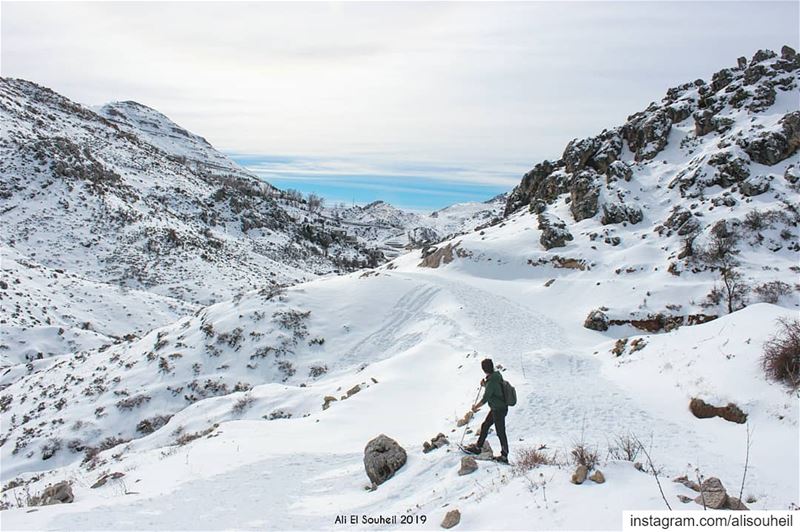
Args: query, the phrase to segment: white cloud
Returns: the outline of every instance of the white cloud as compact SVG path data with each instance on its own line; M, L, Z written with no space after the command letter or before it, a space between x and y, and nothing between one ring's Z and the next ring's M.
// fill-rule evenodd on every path
M661 97L669 86L704 76L760 48L798 44L798 3L706 3L594 2L482 3L58 3L2 3L2 74L34 80L89 105L117 99L133 99L154 107L224 150L366 160L451 164L481 169L464 175L464 179L497 179L505 171L517 172L544 157L557 157L567 140L622 123L625 117ZM504 168L494 177L487 169Z

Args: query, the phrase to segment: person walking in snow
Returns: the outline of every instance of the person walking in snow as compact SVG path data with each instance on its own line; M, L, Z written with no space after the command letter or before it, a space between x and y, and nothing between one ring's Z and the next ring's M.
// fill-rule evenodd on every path
M481 367L486 375L480 384L486 388L482 399L472 407L472 411L477 412L484 404L489 403L490 410L482 425L477 443L464 447L468 453L480 454L490 428L493 424L501 444L501 455L495 459L508 464L509 451L505 423L505 419L508 412L508 408L503 393L503 378L499 371L495 371L493 361L487 358L481 362Z

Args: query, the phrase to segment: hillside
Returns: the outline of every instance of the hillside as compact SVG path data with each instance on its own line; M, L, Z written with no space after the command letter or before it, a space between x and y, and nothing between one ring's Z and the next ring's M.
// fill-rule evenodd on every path
M453 205L428 213L415 213L402 210L382 201L378 201L362 206L355 206L343 209L331 208L326 213L330 219L350 234L378 246L386 257L393 258L410 249L423 248L432 245L456 235L472 231L479 226L486 225L500 218L505 205L505 194L484 202L467 202Z
M254 288L292 284L325 275L378 265L385 259L371 243L341 238L306 220L299 212L289 213L282 192L242 170L203 139L183 129L158 112L134 102L112 103L95 112L31 82L4 78L0 82L0 214L4 255L3 276L24 275L26 290L5 290L0 296L4 308L17 309L3 324L1 346L5 368L8 356L17 361L107 345L108 338L140 333L167 324L197 308ZM65 297L64 286L46 279L61 276L82 280L81 297ZM83 332L55 334L57 322L73 329L80 322ZM35 318L19 318L27 309L41 305ZM120 317L110 327L105 310ZM110 302L107 294L122 294ZM47 317L57 309L60 315Z
M703 510L692 489L672 478L718 477L733 497L739 497L749 432L752 437L742 498L751 509L789 509L798 506L798 393L766 379L759 363L764 343L780 330L779 319L796 319L798 306L798 205L800 57L786 47L780 56L766 50L712 76L669 90L665 98L617 127L568 144L560 161L539 163L508 196L504 217L423 249L413 250L371 270L318 279L281 289L263 286L205 308L134 340L9 368L0 399L4 424L0 442L4 505L12 507L56 481L71 480L75 503L2 512L4 526L16 529L69 528L332 529L339 514L426 516L414 528L437 529L448 510L459 508L464 529L619 529L622 510L666 508L650 466L658 471L665 498L673 508ZM472 441L486 408L461 428L458 424L479 391L480 359L491 356L516 387L520 403L510 409L507 422L514 468L480 460L477 472L461 476L459 441ZM408 452L408 462L389 480L372 491L364 471L364 446L381 432L398 441ZM606 483L571 484L571 452L580 441L596 452ZM748 423L695 417L688 407L693 398L718 406L735 404ZM551 462L524 471L522 451L539 449ZM422 444L441 432L450 439L444 447L425 454ZM640 440L653 464L638 446L626 455L624 441ZM404 528L400 522L390 526L358 525L357 529Z

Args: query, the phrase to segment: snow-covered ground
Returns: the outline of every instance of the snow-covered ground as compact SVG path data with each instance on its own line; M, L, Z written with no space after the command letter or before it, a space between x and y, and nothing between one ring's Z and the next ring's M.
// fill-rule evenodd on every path
M620 529L623 510L666 508L655 477L619 456L617 439L635 437L645 445L670 506L701 511L703 506L677 498L697 494L672 478L718 477L733 497L741 495L751 509L790 509L798 505L798 395L765 378L760 363L764 343L780 330L779 320L798 317L797 169L800 165L796 142L798 61L759 52L749 65L715 74L711 85L686 84L621 127L569 145L561 162L536 167L510 195L503 217L423 249L412 250L377 268L313 280L280 290L266 283L129 341L7 368L2 387L1 502L12 507L0 514L5 529L340 529L336 516L398 516L397 524L347 526L351 528L406 528L399 516L413 516L413 529L436 529L449 509L459 508L463 529ZM519 401L507 417L512 462L521 460L520 450L540 448L556 455L555 463L527 470L481 461L476 473L458 476L463 429L456 425L477 396L482 358L491 357L517 389ZM383 432L408 451L408 461L394 476L372 492L363 465L364 445ZM725 236L736 271L751 289L729 314L725 300L707 297L722 283L720 269L702 257L719 235ZM579 442L597 450L606 483L571 484L570 451ZM52 483L71 480L76 502L32 509L13 508ZM747 424L693 416L688 405L694 397L719 407L734 402L747 416ZM422 443L442 432L451 440L447 447L423 454ZM473 441L484 412L467 424L464 441ZM709 105L718 122L713 131L701 128ZM92 489L99 478L114 472L125 475ZM769 283L779 291L754 290ZM393 210L377 204L383 218ZM650 466L642 451L635 460Z
M494 287L498 284L456 272L399 270L362 277L354 275L290 289L283 304L310 311L309 336L325 338L324 345L304 348L296 361L325 361L329 372L317 380L308 379L305 362L288 382L259 385L250 391L204 400L178 413L156 433L101 454L106 462L90 471L74 463L45 476L36 486L62 479L74 480L76 503L43 508L31 514L22 509L3 512L4 525L13 528L186 529L209 528L332 528L337 514L426 515L429 521L417 528L436 528L447 510L460 507L463 527L470 529L619 528L622 510L663 507L654 478L633 468L633 463L604 458L615 437L633 433L646 443L662 475L668 500L678 506L676 495L692 492L668 479L700 469L705 476L717 476L735 493L744 468L746 427L718 419L696 420L687 409L690 397L698 396L724 404L733 400L749 414L753 442L745 494L758 499L752 508L785 508L797 499L797 401L777 385L765 382L757 368L762 341L776 329L775 319L796 313L770 304L755 305L704 325L682 328L664 335L643 336L647 346L633 354L613 355L606 335L576 326L556 311L566 304L559 296L531 298ZM600 451L606 484L575 486L569 482L569 466L546 466L522 476L505 466L482 462L476 474L458 477L460 431L455 424L474 399L483 356L490 356L506 368L505 377L516 385L520 401L507 418L512 450L544 444L564 457L581 437ZM392 436L409 451L408 464L375 492L366 491L361 451L368 440L380 433ZM281 306L251 294L239 301L237 313L247 313L256 304L268 312ZM440 431L450 436L451 446L424 455L420 444ZM124 471L125 477L96 489L88 488L103 472ZM200 432L219 423L211 433L183 446L174 444L178 434ZM322 410L324 396L339 396L358 383L365 389ZM247 340L239 353L227 349L218 362L231 362L254 351ZM208 310L216 329L233 314L222 306ZM254 400L241 415L232 412L245 394ZM340 303L331 296L346 288L351 297ZM160 385L151 377L139 390L155 389ZM505 508L502 517L491 511L501 499ZM290 419L262 419L282 410ZM139 377L130 374L124 385L131 388ZM116 419L119 430L136 420ZM164 410L167 398L153 396ZM216 504L197 504L212 497ZM14 460L4 452L5 465Z

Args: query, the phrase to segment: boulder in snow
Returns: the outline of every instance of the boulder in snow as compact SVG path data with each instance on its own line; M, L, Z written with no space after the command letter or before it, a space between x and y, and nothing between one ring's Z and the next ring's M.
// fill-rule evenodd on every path
M588 468L584 465L578 465L576 469L571 478L571 482L574 484L582 484L586 480L588 472Z
M436 449L440 448L449 444L449 440L447 438L443 433L439 433L438 435L430 440L430 442L424 442L423 447L423 452L427 453Z
M701 419L715 417L720 417L728 421L741 424L747 422L747 414L742 411L736 404L730 403L723 407L717 407L708 403L698 398L693 398L690 402L689 408L694 416Z
M756 196L764 193L768 191L770 187L770 179L766 176L760 175L762 176L754 176L747 179L741 183L740 188L741 192L746 196Z
M55 504L72 503L74 500L74 496L71 487L71 483L68 481L61 481L56 484L49 486L38 496L33 497L31 504L33 506L43 506Z
M588 477L589 479L590 480L594 482L599 484L603 484L605 482L605 478L603 474L600 470L596 470L592 475Z
M458 475L461 476L469 474L477 470L478 469L478 465L474 457L470 456L464 456L461 460L461 466L458 472Z
M558 247L564 247L568 241L573 241L573 236L568 230L564 221L553 215L549 215L542 213L538 215L538 227L541 231L540 242L546 251Z
M715 477L711 477L702 482L700 489L700 495L695 498L695 502L702 505L707 508L716 509L721 509L725 507L727 502L728 496L720 480Z
M460 511L457 509L453 509L446 514L441 524L441 527L447 529L453 528L455 526L460 522Z
M364 453L364 464L367 475L375 485L380 485L391 477L406 463L407 457L406 451L394 440L383 434L382 434L371 440L366 446Z
M584 323L584 327L592 330L603 331L607 331L609 327L609 318L601 309L595 309L589 313Z

